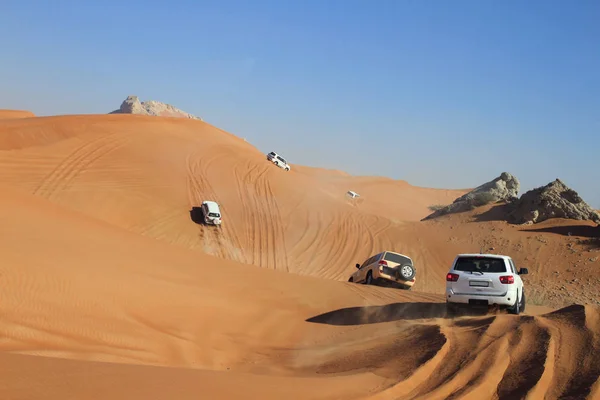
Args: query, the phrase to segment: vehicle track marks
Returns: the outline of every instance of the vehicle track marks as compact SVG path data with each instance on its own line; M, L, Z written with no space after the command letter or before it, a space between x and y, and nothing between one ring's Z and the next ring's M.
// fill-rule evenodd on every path
M209 166L217 159L218 155L212 154L212 157L204 161L196 152L190 152L186 158L188 194L189 207L200 207L201 203L206 199L211 199L219 203L224 213L227 209L222 204L219 197L207 179ZM201 225L199 227L200 232L199 236L205 252L224 258L242 262L246 262L240 243L239 238L234 230L230 227L216 227Z
M275 214L272 225L275 237L274 238L274 254L283 254L274 262L280 261L278 264L282 265L285 271L289 272L289 260L285 236L286 236L281 217L281 211L278 203L268 179L265 186L266 188L266 197L268 201L270 209L274 211Z
M141 229L137 230L138 233L142 235L147 235L153 237L157 239L162 239L166 237L167 240L170 239L170 235L161 235L160 233L165 231L162 228L169 226L172 221L178 218L180 214L180 210L174 210L176 211L166 212L157 218L150 221L144 225Z
M267 260L268 266L274 269L280 269L288 271L287 258L287 250L285 244L285 234L282 227L280 211L278 205L268 179L265 167L262 172L256 177L255 184L256 194L263 199L257 199L257 207L261 208L261 213L263 217L262 226L266 233L266 243ZM278 255L282 251L283 257L279 259Z
M287 247L285 241L285 231L281 219L281 211L268 179L268 165L260 165L250 162L240 162L234 166L234 175L237 183L238 195L243 207L244 224L248 243L248 248L252 249L250 257L252 264L267 268L284 270L289 272L289 259Z
M299 264L303 267L296 272L309 273L310 270L312 276L312 266L316 261L314 256L317 252L320 241L319 239L323 234L323 218L319 211L314 214L304 213L304 223L300 237L292 244L291 248L288 252L291 258L295 260L299 260ZM300 228L299 224L295 228L296 229Z
M334 237L330 238L333 244L327 248L329 249L324 262L324 277L328 279L335 279L338 277L351 265L349 261L358 247L361 247L357 235L352 234L352 232L358 232L358 224L354 215L348 214L342 215L338 214L332 221L330 233Z
M103 135L92 140L87 141L59 163L39 184L32 193L50 200L54 199L56 194L67 189L72 182L78 175L100 159L115 151L125 145L130 139L119 134L114 134L110 135Z
M245 236L248 245L246 247L250 253L248 258L251 264L264 267L261 249L263 245L263 233L260 224L260 219L256 214L259 210L256 209L256 204L253 181L254 179L253 174L259 166L250 164L250 166L240 163L234 166L234 176L238 189L238 193L242 206L242 211L244 216ZM242 167L244 170L244 174L238 173Z

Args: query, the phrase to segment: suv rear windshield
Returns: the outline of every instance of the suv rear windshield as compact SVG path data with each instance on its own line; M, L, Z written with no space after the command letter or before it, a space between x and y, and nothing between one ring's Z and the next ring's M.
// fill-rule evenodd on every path
M503 273L507 272L505 263L503 259L487 257L460 257L457 261L454 270L458 271L471 272L494 273Z
M211 217L218 217L216 218L220 217L220 214L218 213L209 213L208 215Z
M384 258L385 260L400 264L411 264L411 260L407 258L397 254L391 253L386 253Z

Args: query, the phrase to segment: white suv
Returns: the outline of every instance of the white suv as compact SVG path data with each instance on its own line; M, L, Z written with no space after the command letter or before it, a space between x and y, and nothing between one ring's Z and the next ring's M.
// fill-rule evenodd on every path
M282 168L287 171L290 171L291 168L287 161L279 155L274 152L271 152L267 154L267 159L272 162L279 167Z
M527 268L521 268L518 272L513 261L510 256L491 254L459 254L455 259L446 277L446 302L449 313L455 311L456 306L461 304L472 305L498 305L509 310L513 315L525 311L525 293L522 280L520 275L528 274Z
M222 223L222 218L220 209L218 203L211 201L203 201L201 207L204 218L205 224L211 224L220 227Z

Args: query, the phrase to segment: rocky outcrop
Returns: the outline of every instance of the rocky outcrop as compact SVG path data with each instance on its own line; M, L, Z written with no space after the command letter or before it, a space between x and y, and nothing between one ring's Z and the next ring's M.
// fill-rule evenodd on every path
M545 186L536 188L525 193L511 206L511 210L507 216L507 221L511 223L520 224L531 224L538 223L553 218L561 218L579 220L590 220L600 224L600 215L581 198L576 191L567 187L559 178Z
M435 212L422 219L426 220L438 217L443 215L468 211L480 206L496 202L503 201L511 202L516 200L519 190L520 184L517 178L508 172L503 172L499 177L478 187L466 194L456 199L452 204L438 209Z
M139 97L130 95L124 100L119 109L112 112L109 114L134 114L158 116L187 118L191 119L202 120L202 119L191 114L185 112L171 105L155 101L140 102Z

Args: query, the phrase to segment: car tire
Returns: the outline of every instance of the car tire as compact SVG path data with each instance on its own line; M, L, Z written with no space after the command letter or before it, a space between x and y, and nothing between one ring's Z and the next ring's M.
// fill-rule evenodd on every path
M521 313L525 312L526 304L526 299L524 289L522 289L522 294L520 307L520 311Z
M409 281L413 279L415 277L416 273L415 267L409 264L403 264L397 271L397 278L398 278L405 281Z
M350 277L348 280L348 282L353 283L353 277Z
M372 285L373 282L372 273L370 270L367 274L367 276L365 282L366 285Z
M508 311L510 314L519 315L521 311L521 307L520 309L521 304L521 300L519 300L518 298L515 300L515 304L508 309ZM518 296L518 294L516 295Z

